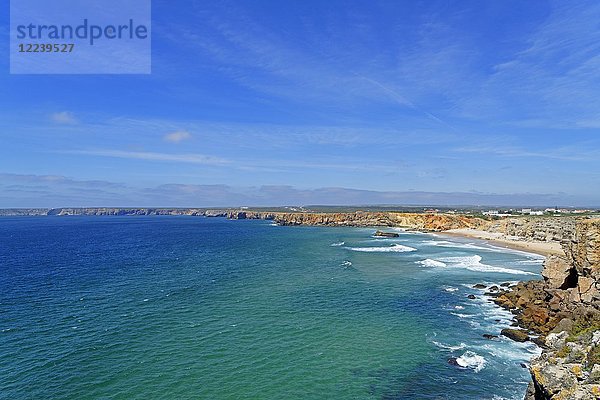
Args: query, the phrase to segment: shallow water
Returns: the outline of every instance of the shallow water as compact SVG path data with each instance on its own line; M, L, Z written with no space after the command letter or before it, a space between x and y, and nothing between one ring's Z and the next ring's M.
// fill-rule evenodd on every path
M208 399L279 399L283 398L396 399L522 399L528 380L528 372L519 366L539 351L531 344L518 344L503 338L492 341L482 338L483 333L497 334L508 325L512 315L490 304L472 285L540 278L541 258L531 254L492 247L479 241L399 231L400 238L372 238L373 228L274 227L269 221L230 221L218 218L180 217L25 217L0 219L0 398L119 399L203 398ZM454 356L462 368L447 363ZM472 293L478 296L474 301L465 297Z

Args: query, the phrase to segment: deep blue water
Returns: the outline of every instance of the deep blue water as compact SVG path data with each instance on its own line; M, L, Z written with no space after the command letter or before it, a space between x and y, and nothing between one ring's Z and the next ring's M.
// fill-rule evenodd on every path
M230 221L218 218L182 217L6 217L0 219L0 399L301 399L522 399L529 373L519 365L538 351L532 344L518 344L503 338L492 341L482 338L482 333L496 334L510 323L511 315L490 304L472 285L540 278L541 260L538 256L495 248L477 241L403 232L398 239L376 239L371 236L375 229L272 226L268 221ZM457 357L463 368L448 364L449 357ZM477 294L476 300L468 300L467 294Z

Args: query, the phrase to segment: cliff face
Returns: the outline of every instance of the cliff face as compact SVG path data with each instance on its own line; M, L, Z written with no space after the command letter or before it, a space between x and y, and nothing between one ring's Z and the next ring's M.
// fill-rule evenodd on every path
M566 255L549 257L544 264L543 281L532 281L518 284L513 290L499 293L494 302L514 312L520 326L539 335L538 343L546 348L539 358L532 360L530 368L532 379L526 398L528 400L563 399L600 399L600 219L580 219L564 230L561 242Z
M600 301L600 219L595 219L591 220L583 220L579 222L572 238L564 242L565 251L567 259L567 263L575 268L578 280L577 285L582 301L587 302L595 302Z
M284 213L262 212L229 212L228 217L234 219L246 218L251 219L263 219L272 220L281 225L306 225L329 226L356 226L360 227L377 226L386 226L403 227L417 230L440 231L452 229L469 228L478 229L488 225L488 221L478 218L467 217L459 215L402 213L392 212L366 212L344 213Z
M576 217L519 217L496 220L490 220L469 216L453 214L436 214L389 212L320 213L234 211L226 213L228 217L234 219L244 218L253 219L266 219L273 220L281 225L355 226L388 226L403 227L416 230L437 231L470 228L501 234L509 238L529 241L552 242L561 242L575 230Z
M575 228L567 233L561 242L565 253L564 257L553 256L547 259L542 274L548 289L560 289L568 293L569 299L574 302L582 302L588 304L597 304L600 300L600 219L584 219L577 222Z
M89 208L57 208L49 209L45 208L33 209L0 209L0 216L113 216L168 215L212 216L219 216L223 217L227 215L227 212L223 210L214 210L190 208L136 208L106 207L91 207Z
M52 209L48 211L47 215L66 216L125 216L129 215L133 216L150 215L204 215L205 211L200 209L173 209L151 208L61 208L57 209Z
M491 232L496 232L501 233L507 236L516 237L521 239L545 242L553 241L558 242L562 241L575 230L575 226L577 219L573 217L521 217L517 218L508 218L492 222L486 229Z

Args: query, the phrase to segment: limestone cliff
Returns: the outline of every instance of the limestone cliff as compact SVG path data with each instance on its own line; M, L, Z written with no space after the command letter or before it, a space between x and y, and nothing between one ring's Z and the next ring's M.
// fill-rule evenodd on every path
M546 242L552 241L559 242L564 240L566 235L568 235L575 230L575 226L577 219L573 217L512 217L491 222L486 229L491 232L496 232L501 233L509 237L515 237L519 239Z
M494 301L515 313L520 326L540 336L536 342L545 347L541 357L532 360L530 368L532 379L526 398L528 400L563 399L600 399L600 219L581 219L564 229L561 240L565 256L551 256L545 261L542 273L544 280L521 283L512 289L498 293Z
M442 231L451 229L470 228L479 229L488 225L489 221L480 218L476 218L459 215L443 214L387 212L364 212L342 213L306 213L296 212L292 213L272 212L242 212L237 211L228 213L228 217L234 219L244 218L249 219L263 219L272 220L281 225L306 225L329 226L356 226L360 227L377 226L403 227L408 229L432 231Z

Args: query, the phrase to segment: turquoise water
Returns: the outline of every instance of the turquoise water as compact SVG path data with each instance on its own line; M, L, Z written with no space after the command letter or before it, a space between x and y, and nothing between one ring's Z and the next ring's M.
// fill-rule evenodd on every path
M25 217L0 219L0 399L308 399L522 399L529 373L519 365L538 351L532 344L518 344L503 338L492 341L481 338L484 333L496 334L510 323L510 315L489 303L470 285L540 278L541 260L539 256L499 249L471 240L402 232L398 239L376 239L371 236L375 229L272 226L268 221L236 221L195 217ZM454 356L463 367L447 363ZM467 294L477 294L476 300L467 299Z

